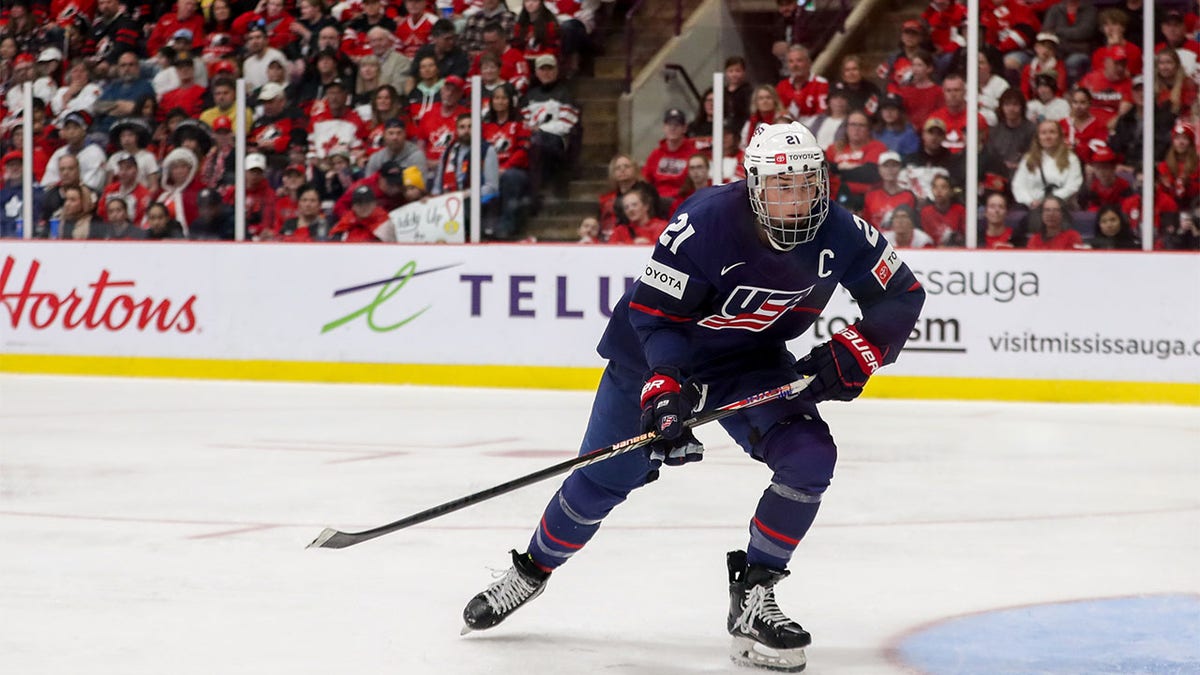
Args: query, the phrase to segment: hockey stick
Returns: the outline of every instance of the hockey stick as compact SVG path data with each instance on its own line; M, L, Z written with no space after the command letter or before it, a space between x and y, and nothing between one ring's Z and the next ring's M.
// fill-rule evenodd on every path
M344 532L327 527L307 548L322 548L341 549L424 522L572 470L600 462L648 445L657 438L657 432L648 432L573 458L495 486L439 505L385 525L358 532ZM807 387L812 378L804 377L795 381L725 405L687 420L684 425L693 428L722 419L736 412L777 400L793 397Z

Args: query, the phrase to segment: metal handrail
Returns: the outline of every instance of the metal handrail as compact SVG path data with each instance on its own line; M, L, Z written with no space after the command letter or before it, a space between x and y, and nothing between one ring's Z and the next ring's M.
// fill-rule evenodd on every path
M675 71L681 76L687 88L699 104L703 105L703 97L687 71L681 64L675 63L668 63L663 65L664 71L668 71L668 77L670 71Z
M636 0L625 15L625 24L624 28L626 53L626 65L623 92L627 94L631 91L633 76L633 43L634 39L633 18L646 0ZM683 13L683 0L675 0L676 13L674 34L678 36L682 33Z

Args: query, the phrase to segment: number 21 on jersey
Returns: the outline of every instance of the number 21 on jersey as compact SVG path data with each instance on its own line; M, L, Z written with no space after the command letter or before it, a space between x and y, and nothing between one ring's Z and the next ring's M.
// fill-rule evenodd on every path
M678 250L682 243L692 236L695 232L694 228L688 224L688 213L681 213L677 219L668 226L661 235L659 239L659 244L668 247L672 254L677 254Z

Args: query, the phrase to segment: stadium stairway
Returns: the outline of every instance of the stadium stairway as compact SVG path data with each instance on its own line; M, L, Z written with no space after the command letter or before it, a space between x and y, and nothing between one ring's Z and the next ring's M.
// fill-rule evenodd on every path
M542 190L540 211L526 222L523 237L535 237L540 241L574 241L578 239L578 227L583 218L598 214L597 197L611 189L608 180L608 163L618 151L617 104L623 89L626 64L626 52L623 13L608 17L607 35L602 41L602 53L596 56L593 75L580 75L571 80L572 92L581 108L583 135L579 166L570 181L567 196L559 198L547 186ZM633 54L634 76L674 34L675 2L646 2L635 17L637 31ZM700 5L700 0L683 0L684 19Z

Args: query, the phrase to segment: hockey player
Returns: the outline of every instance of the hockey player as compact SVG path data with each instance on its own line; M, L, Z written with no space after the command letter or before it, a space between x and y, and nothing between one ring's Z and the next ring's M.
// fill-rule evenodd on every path
M493 627L543 591L551 573L578 552L596 532L605 516L635 489L657 478L661 464L676 465L702 459L703 448L683 421L705 407L743 398L810 374L812 381L800 396L759 406L722 420L721 425L751 457L766 464L774 473L749 524L749 548L727 554L731 602L726 626L733 639L732 659L742 665L793 671L803 669L809 633L779 610L773 588L788 575L789 558L813 521L833 472L837 449L816 403L856 398L877 368L894 361L910 334L924 301L924 290L877 229L830 200L828 166L810 129L794 123L763 125L744 152L747 180L700 190L682 204L659 241L638 282L619 300L597 351L609 361L596 394L581 451L587 452L654 429L660 437L647 452L630 452L577 470L567 477L546 508L525 552L512 551L513 565L504 576L470 600L464 610L465 632ZM784 344L810 328L840 283L856 300L864 316L797 361Z

